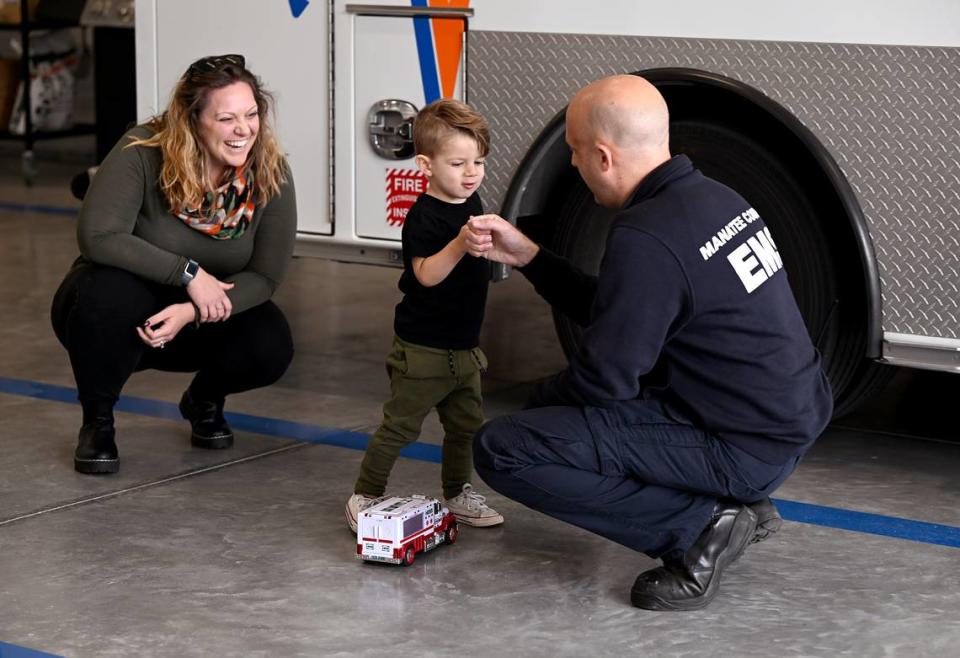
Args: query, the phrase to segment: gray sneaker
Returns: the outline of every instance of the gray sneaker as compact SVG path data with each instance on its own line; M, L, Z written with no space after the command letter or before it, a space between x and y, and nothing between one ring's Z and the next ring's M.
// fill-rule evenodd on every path
M445 505L456 517L460 523L476 527L487 527L501 524L505 521L503 516L485 504L485 497L476 493L471 484L467 483L463 485L461 493L454 497L445 500Z
M377 498L363 494L353 494L348 500L345 506L345 514L349 527L353 533L357 533L357 521L359 513L371 505Z

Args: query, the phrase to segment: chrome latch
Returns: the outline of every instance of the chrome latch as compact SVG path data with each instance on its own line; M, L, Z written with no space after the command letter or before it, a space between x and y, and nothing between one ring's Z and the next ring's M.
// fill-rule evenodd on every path
M414 153L413 132L413 122L418 110L413 104L403 100L389 99L379 101L372 106L368 115L368 126L370 142L375 152L383 158L399 160L410 158Z

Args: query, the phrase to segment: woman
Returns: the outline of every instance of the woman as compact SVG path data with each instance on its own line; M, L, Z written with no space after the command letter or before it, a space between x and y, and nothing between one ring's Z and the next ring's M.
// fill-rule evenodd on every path
M83 414L74 466L80 473L116 473L119 467L112 410L128 377L137 370L152 369L197 373L180 400L179 410L192 426L192 444L204 448L228 448L234 436L222 413L226 395L272 384L284 373L293 356L292 337L284 315L270 299L285 274L292 253L296 228L295 194L290 171L268 121L272 99L238 54L203 58L193 63L180 79L166 112L129 131L106 157L92 181L80 213L78 238L81 254L55 295L51 314L55 332L69 353Z

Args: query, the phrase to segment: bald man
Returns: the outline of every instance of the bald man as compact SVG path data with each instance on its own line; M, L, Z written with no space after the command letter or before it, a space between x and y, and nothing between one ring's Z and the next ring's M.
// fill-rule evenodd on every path
M767 498L788 476L827 423L832 413L832 394L786 279L776 243L757 211L736 192L702 175L685 155L669 156L668 108L656 88L640 77L623 75L598 80L575 95L566 112L566 137L574 165L600 205L616 210L598 277L591 277L529 239L500 217L489 215L471 219L470 253L517 266L550 304L584 326L582 341L566 370L539 386L526 410L489 421L474 438L475 469L492 488L526 505L662 560L662 565L639 574L630 592L633 605L650 610L691 610L705 607L716 594L723 570L740 556L748 544L773 532L781 521Z

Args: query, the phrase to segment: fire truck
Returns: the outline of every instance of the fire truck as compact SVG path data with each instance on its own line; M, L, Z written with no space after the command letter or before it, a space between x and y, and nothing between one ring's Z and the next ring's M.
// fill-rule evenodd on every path
M277 97L279 138L289 154L298 193L298 254L374 264L399 264L402 218L422 186L412 159L411 120L420 107L440 97L463 98L489 118L493 143L481 195L485 205L588 272L599 267L612 214L597 206L573 168L564 138L564 110L573 93L590 81L615 73L641 74L660 89L671 112L671 150L689 155L697 168L741 193L762 216L776 242L810 335L820 349L840 415L883 386L894 370L888 364L960 372L960 140L960 4L954 0L914 0L908 3L878 3L871 0L776 2L761 0L638 2L634 0L380 0L375 4L326 0L136 0L138 114L143 119L162 109L177 78L196 57L239 51ZM580 329L561 315L555 322L565 352L575 351Z
M413 564L417 554L431 550L442 544L453 544L458 537L459 527L455 516L436 499L418 495L407 497L391 497L380 500L358 514L357 533L357 558L366 561L383 562L408 566Z

